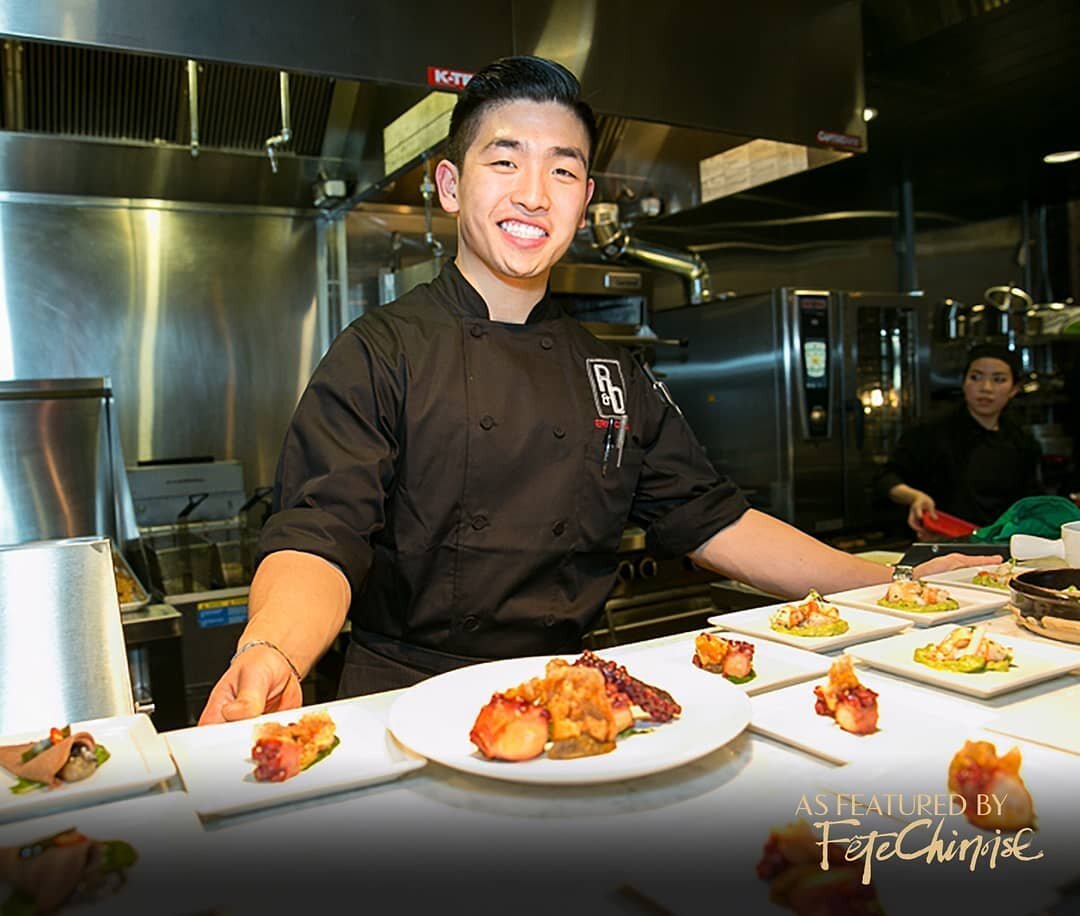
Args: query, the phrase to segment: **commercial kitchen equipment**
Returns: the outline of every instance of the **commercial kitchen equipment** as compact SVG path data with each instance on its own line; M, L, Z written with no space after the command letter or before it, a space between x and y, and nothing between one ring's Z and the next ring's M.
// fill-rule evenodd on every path
M927 311L918 293L904 294L780 288L654 313L652 326L661 337L686 339L685 349L659 348L656 367L715 466L745 488L753 505L816 535L860 529L874 524L874 480L901 432L921 414L928 387L929 325Z
M60 727L71 721L130 714L136 710L114 577L109 539L98 537L56 539L0 548L0 684L0 733L9 734L40 727L44 721Z
M181 615L181 656L187 721L194 724L214 684L226 669L248 616L248 598L258 532L248 524L246 512L257 499L245 496L242 465L237 461L216 461L206 458L187 461L148 461L126 469L140 535L141 561L149 582L164 601Z
M127 561L139 545L139 534L124 466L113 386L108 377L26 379L0 382L0 545L59 543L82 538L106 539L111 555L109 580L112 590L102 605L89 599L98 592L83 589L84 575L71 550L18 553L18 559L36 563L42 584L57 583L69 576L70 601L41 602L26 594L34 613L39 640L44 627L56 636L46 641L45 653L76 652L95 659L100 652L101 634L93 628L116 616L127 645L126 677L129 671L137 711L153 712L159 698L169 707L172 660L179 654L175 624L167 610L148 608L150 595ZM13 581L0 584L6 590L26 585L17 573L17 559L10 558ZM76 614L85 618L86 630L70 620ZM111 679L103 673L102 690ZM94 689L87 700L94 706Z

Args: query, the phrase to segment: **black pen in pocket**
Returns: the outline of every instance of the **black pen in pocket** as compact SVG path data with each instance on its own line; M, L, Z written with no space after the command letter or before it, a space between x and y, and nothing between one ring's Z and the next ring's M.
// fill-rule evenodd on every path
M602 477L606 477L608 462L613 444L615 432L615 422L612 418L607 421L607 428L604 436L601 467L601 473Z

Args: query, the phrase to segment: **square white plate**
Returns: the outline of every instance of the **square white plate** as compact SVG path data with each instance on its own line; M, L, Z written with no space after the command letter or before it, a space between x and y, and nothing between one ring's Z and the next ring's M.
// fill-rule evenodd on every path
M109 752L110 757L93 775L82 781L67 783L53 789L43 788L16 795L9 790L18 782L7 770L0 769L0 823L34 817L50 812L97 804L142 792L170 778L176 770L165 742L145 713L70 723L72 732L87 731ZM40 740L48 734L49 725L39 730L0 737L0 746Z
M917 626L926 627L986 614L1003 607L1008 600L1008 592L993 594L988 590L972 590L947 586L949 593L960 605L958 609L925 613L884 607L876 603L886 592L888 585L876 585L826 595L826 600L835 604L865 609L903 618L914 622Z
M986 723L987 729L1071 753L1080 756L1080 683L1075 682L1062 689L1017 703Z
M235 855L235 848L227 849L218 839L207 836L182 791L145 794L145 796L0 826L0 847L25 846L69 829L75 829L91 840L104 842L121 841L131 846L137 858L126 870L124 882L115 893L98 900L60 907L59 912L84 916L142 916L146 914L190 914L215 912L218 906L218 886L199 879L212 868L214 852L223 859ZM10 885L0 882L0 912L14 892Z
M915 661L913 654L916 648L941 642L954 628L951 624L934 628L913 630L887 639L853 647L851 655L876 667L983 699L997 696L1080 669L1080 652L1075 648L1038 643L1033 640L1013 640L991 637L1013 650L1013 665L1007 672L987 671L969 674L938 670Z
M967 567L925 577L924 581L947 586L959 586L970 589L975 589L1002 596L1004 602L1008 602L1010 595L1010 591L1008 587L1001 589L990 586L975 584L972 580L981 567ZM1016 573L1031 571L1034 567L1018 565L1015 567Z
M860 668L856 672L861 683L878 693L879 722L877 732L865 735L852 734L840 728L832 717L816 714L814 687L827 681L824 677L779 690L751 699L751 730L771 737L840 765L861 761L868 762L880 758L895 759L904 755L912 745L925 741L931 733L956 734L956 723L928 712L928 703L933 699L925 691L879 676Z
M910 627L910 622L882 613L851 608L841 609L841 618L849 622L848 632L830 637L802 637L776 631L771 628L769 622L770 616L781 607L792 602L781 602L772 605L709 617L707 622L722 629L783 643L802 649L817 652L826 652L861 642L891 635Z
M1075 791L1080 779L1080 757L1042 747L981 729L965 729L961 727L949 743L928 742L893 762L892 766L884 769L856 764L827 772L824 779L836 785L832 790L868 799L875 795L884 806L888 796L903 800L909 809L886 812L885 817L895 823L909 823L919 817L909 807L921 795L944 798L948 792L948 773L950 762L967 740L991 741L1000 757L1016 746L1021 752L1020 776L1031 797L1036 817L1036 828L1028 855L1044 852L1042 860L1031 862L998 862L999 868L1013 868L1034 886L1050 886L1076 877L1076 845L1080 838L1080 795ZM971 825L963 813L946 814L941 837L949 837L954 828L962 839L977 836L992 840L996 832ZM985 877L988 863L983 854L976 871ZM934 823L943 818L936 813L928 815ZM966 878L978 880L977 875L965 874ZM1012 836L1012 831L1002 831L1002 836ZM1015 912L1037 912L1026 908Z
M342 791L394 779L424 765L427 761L395 744L382 722L351 699L266 715L248 720L186 729L166 734L166 738L195 811L204 816L221 816ZM255 765L250 756L257 725L267 722L296 722L304 713L326 709L335 724L340 743L327 757L295 776L280 783L256 781L253 776Z
M745 683L732 685L752 696L824 674L830 666L832 660L820 654L765 640L745 639L754 646L753 669L757 676ZM686 634L679 640L661 646L632 651L633 647L625 647L625 664L633 671L633 659L646 658L687 665L696 673L704 684L724 676L705 671L694 666L692 660L695 653L694 640L700 631ZM721 634L726 638L733 638L731 633Z

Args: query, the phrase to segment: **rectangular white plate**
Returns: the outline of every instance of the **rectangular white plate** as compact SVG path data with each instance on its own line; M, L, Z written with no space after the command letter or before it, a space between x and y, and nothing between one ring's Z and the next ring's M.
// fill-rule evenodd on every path
M87 731L110 753L110 757L93 775L82 781L64 784L54 789L41 788L17 796L9 791L18 781L7 771L0 768L0 823L42 815L49 812L97 804L142 792L170 778L176 771L165 742L145 713L70 723L72 732ZM41 740L49 733L49 724L39 730L0 737L0 746ZM58 728L69 723L54 723Z
M829 658L816 653L764 640L742 639L741 634L738 639L754 644L753 669L757 676L745 684L732 684L752 696L790 684L816 677L827 672L831 662ZM692 660L695 653L694 642L698 630L666 645L638 650L630 654L631 647L626 647L624 663L633 674L633 659L640 658L656 659L688 665L703 679L703 683L722 676L702 670L693 665ZM730 632L724 638L734 638Z
M851 655L876 667L983 699L997 696L1080 669L1080 652L1075 648L1038 643L1033 640L1013 640L992 636L998 642L1013 649L1013 666L1006 672L991 671L969 674L938 670L915 661L913 655L915 648L942 641L955 627L947 624L935 628L914 630L887 639L853 647Z
M879 720L877 732L866 735L854 735L840 728L832 717L816 714L814 686L825 683L825 677L788 687L751 699L751 729L837 764L845 764L882 758L894 759L905 754L913 744L924 742L930 734L956 734L956 723L931 713L933 696L929 693L857 668L857 675L863 684L878 693Z
M377 718L354 701L345 700L266 715L248 720L187 729L169 733L166 737L195 811L204 816L221 816L342 791L394 779L425 764L425 759L400 747ZM307 713L325 709L334 721L340 743L327 757L294 777L279 783L257 782L253 776L255 765L251 758L256 726L266 722L290 723Z
M817 652L826 652L868 640L876 639L896 633L910 627L910 622L885 614L853 608L841 609L841 618L849 622L849 631L838 636L824 637L802 637L776 631L771 628L769 622L770 615L789 602L781 602L772 605L709 617L708 622L722 629L783 643L802 649Z
M885 595L888 585L878 585L829 594L824 598L838 606L856 607L903 618L914 622L917 626L926 627L986 614L1002 608L1008 600L1008 592L993 594L988 590L972 590L954 587L950 584L946 587L951 597L961 605L957 609L924 613L878 606L877 600Z
M986 723L987 729L1071 753L1080 756L1080 683L1075 682L1062 689L1017 703Z
M975 589L1002 596L1004 602L1009 600L1010 592L1008 588L1000 589L990 586L975 584L972 580L981 567L969 567L932 575L925 577L925 581L949 586L960 586L970 589ZM1021 573L1029 571L1035 567L1016 565L1016 573Z
M157 793L83 809L59 813L0 826L0 847L25 846L69 829L75 829L91 840L127 842L133 849L138 859L126 870L124 882L115 894L102 899L61 908L60 912L91 916L138 916L142 914L191 914L217 912L219 888L213 883L197 879L211 872L215 852L223 860L236 853L217 838L208 837L182 791ZM0 881L0 911L13 893L12 888Z

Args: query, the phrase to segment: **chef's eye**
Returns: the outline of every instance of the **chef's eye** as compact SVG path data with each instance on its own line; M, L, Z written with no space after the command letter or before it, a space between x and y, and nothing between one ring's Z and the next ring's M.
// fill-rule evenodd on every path
M511 161L503 159L505 160L497 160L490 164L497 166L504 167L514 167L514 163Z
M568 169L564 168L555 168L555 174L561 177L564 177L572 179L576 179L578 176L572 171Z

